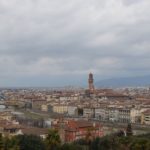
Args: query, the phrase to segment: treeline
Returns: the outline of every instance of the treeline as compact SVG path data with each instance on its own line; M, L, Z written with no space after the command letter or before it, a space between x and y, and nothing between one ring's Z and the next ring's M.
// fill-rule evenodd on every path
M111 135L100 138L99 137L94 139L91 138L89 133L84 140L83 139L76 141L72 143L64 143L66 144L61 143L60 137L57 131L58 130L49 130L49 132L45 140L37 136L33 135L18 135L10 138L6 137L2 137L2 134L0 134L0 150L150 150L150 134L143 135L137 136L128 135L126 136L121 132Z
M120 137L112 135L101 138L97 138L93 140L91 144L89 149L94 150L150 150L150 134L146 135L138 136L132 136Z

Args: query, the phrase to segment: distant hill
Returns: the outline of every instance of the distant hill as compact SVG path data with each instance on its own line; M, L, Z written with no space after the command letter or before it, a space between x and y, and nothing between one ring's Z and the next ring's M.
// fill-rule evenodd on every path
M131 86L129 87L146 86L150 86L150 75L146 76L136 77L132 77L116 78L108 79L99 81L95 83L96 87L127 87Z

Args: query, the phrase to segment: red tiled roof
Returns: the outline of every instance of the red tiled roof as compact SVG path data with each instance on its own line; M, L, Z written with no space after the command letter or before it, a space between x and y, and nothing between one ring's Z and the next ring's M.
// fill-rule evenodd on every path
M39 135L37 136L48 134L48 129L42 128L30 127L24 128L26 127L22 128L21 131L24 133L22 134L32 135L30 134L35 135Z
M145 111L144 110L143 114L147 114L150 115L150 109L149 109Z

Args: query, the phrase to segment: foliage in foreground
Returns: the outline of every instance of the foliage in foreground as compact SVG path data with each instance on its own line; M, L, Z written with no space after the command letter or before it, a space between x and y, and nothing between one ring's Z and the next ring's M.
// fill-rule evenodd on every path
M33 135L19 135L12 138L5 137L4 139L0 133L0 150L150 150L150 134L143 135L137 136L131 136L123 137L125 136L121 133L119 133L99 138L94 139L89 142L89 140L87 140L87 138L76 141L72 143L69 143L61 144L61 141L59 136L57 130L50 130L48 135L46 139L44 140L37 136Z

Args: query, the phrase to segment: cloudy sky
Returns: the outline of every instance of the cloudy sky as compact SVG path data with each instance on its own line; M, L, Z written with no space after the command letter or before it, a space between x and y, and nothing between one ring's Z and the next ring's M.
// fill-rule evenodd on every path
M141 76L150 74L150 0L0 0L0 86L53 86L76 85L86 85L87 75L90 71L94 73L96 80L118 77Z

